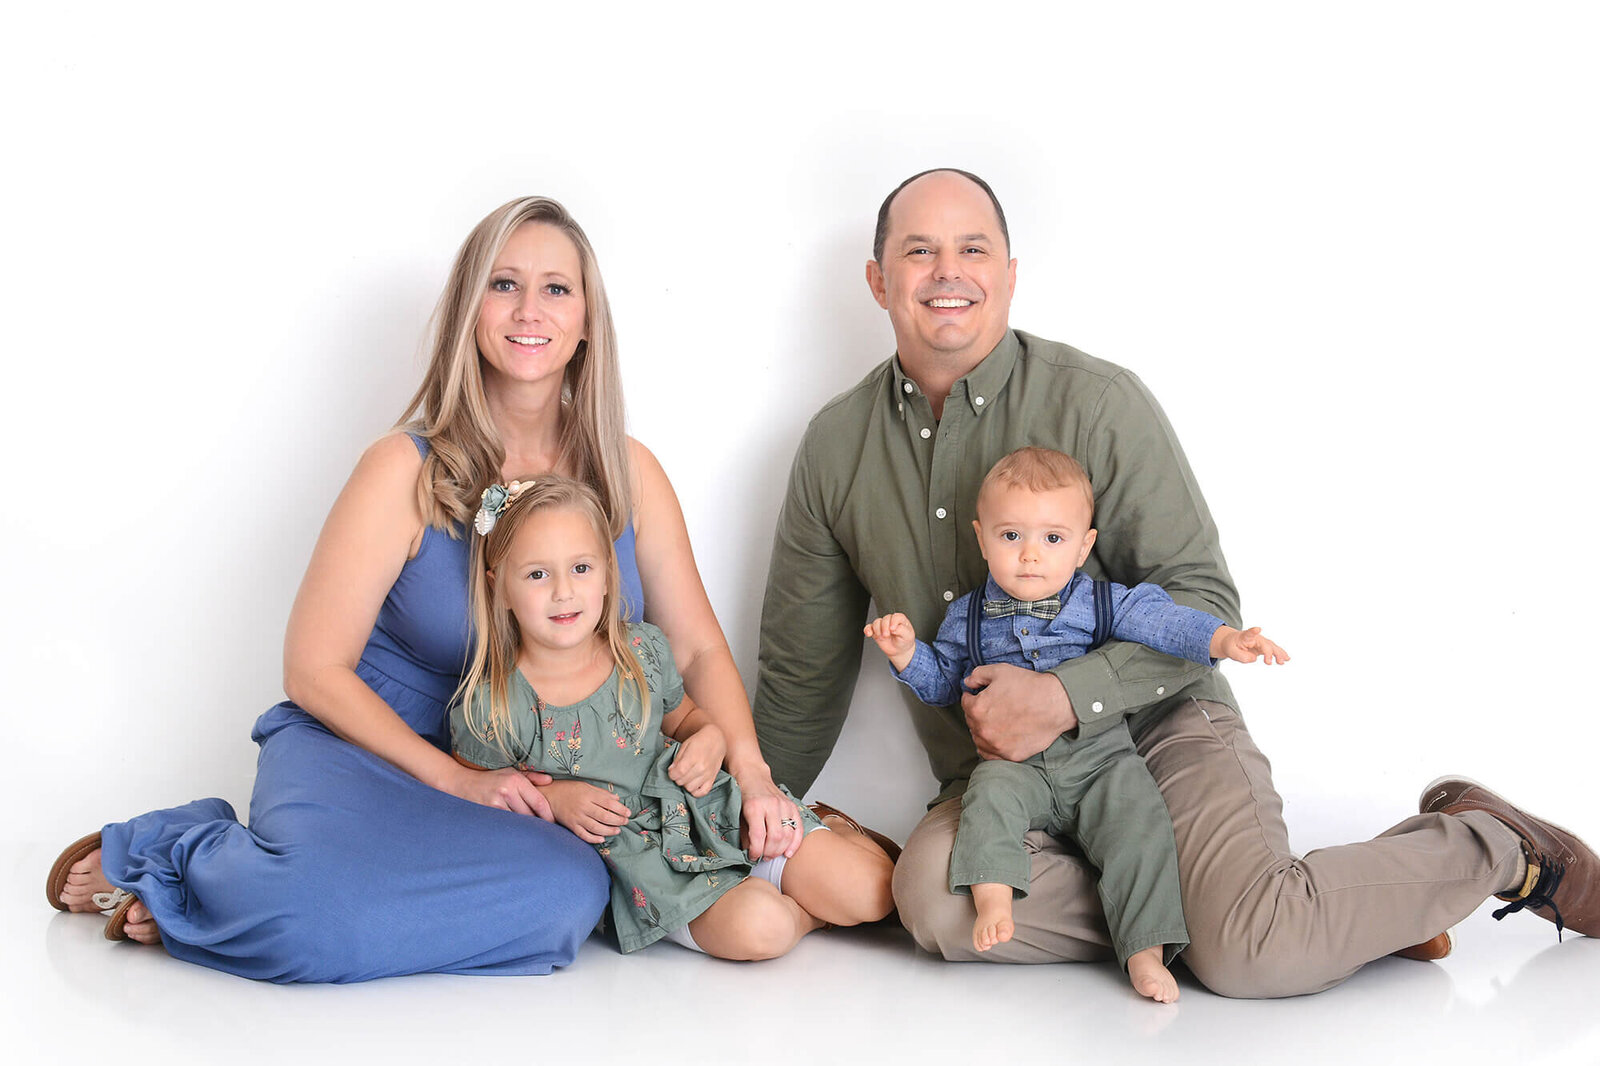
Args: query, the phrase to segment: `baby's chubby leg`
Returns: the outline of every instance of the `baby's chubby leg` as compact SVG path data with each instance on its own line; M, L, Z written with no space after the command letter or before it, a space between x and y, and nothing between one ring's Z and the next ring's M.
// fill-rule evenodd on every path
M963 798L962 813L953 844L949 869L949 887L952 892L970 891L976 911L972 935L973 948L980 953L1011 940L1015 932L1012 906L1014 891L1027 895L1030 866L1022 837L1031 828L1043 827L1051 805L1049 788L1040 767L1033 762L1022 764L990 759L976 767Z
M987 883L975 883L970 888L977 914L973 930L973 943L976 950L982 952L1011 939L1015 930L1012 913L1013 888L1009 884Z
M1176 855L1170 817L1145 763L1133 749L1125 728L1100 734L1091 773L1074 808L1075 818L1066 828L1078 840L1088 859L1101 869L1099 887L1114 944L1125 961L1131 983L1140 994L1163 1004L1177 1000L1177 983L1164 963L1169 953L1175 956L1189 941L1181 903Z

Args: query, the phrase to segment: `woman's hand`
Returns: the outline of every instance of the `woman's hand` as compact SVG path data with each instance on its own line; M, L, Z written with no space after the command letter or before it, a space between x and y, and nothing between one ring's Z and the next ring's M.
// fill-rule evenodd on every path
M669 778L693 796L700 797L708 792L721 768L726 752L726 740L721 730L714 724L708 721L679 744L679 751L668 769Z
M796 804L780 791L769 775L758 779L753 774L737 779L742 794L742 815L745 849L756 861L779 856L792 857L802 841L800 813Z
M632 813L614 794L602 788L578 780L563 780L548 783L540 789L547 800L556 822L569 830L587 843L600 844L608 837L616 835Z
M550 785L553 779L546 773L513 769L484 770L457 764L457 771L446 784L444 791L478 804L508 810L514 813L533 815L548 821L554 820L551 804L541 791L541 787Z

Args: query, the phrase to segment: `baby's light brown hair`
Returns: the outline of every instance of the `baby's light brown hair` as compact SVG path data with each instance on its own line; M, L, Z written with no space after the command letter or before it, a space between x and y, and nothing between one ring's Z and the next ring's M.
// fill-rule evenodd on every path
M1075 487L1081 490L1087 503L1091 522L1095 505L1092 485L1086 472L1078 461L1062 452L1035 446L1027 446L1009 453L994 465L981 483L977 503L980 513L985 494L993 487L1015 487L1034 492L1042 492Z

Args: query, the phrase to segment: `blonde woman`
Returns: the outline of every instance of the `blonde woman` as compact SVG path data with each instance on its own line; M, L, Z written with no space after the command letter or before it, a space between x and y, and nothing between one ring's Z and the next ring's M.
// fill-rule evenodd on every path
M744 790L748 848L758 857L791 853L799 844L796 809L774 784L754 739L745 693L695 567L681 511L667 477L648 450L625 436L613 324L594 254L582 230L554 200L528 197L505 204L478 224L461 248L436 311L429 372L396 430L369 447L332 508L295 601L285 642L285 701L260 716L252 736L261 746L248 830L221 799L208 799L109 825L68 847L48 874L47 895L57 908L108 914L106 936L164 943L173 956L245 976L276 981L353 981L413 972L542 973L571 961L606 903L607 875L591 848L551 822L551 805L583 802L590 786L512 770L466 768L448 754L447 708L468 654L467 590L470 523L486 485L551 472L570 475L596 488L615 540L629 618L648 617L668 635L688 690L728 737L727 766Z

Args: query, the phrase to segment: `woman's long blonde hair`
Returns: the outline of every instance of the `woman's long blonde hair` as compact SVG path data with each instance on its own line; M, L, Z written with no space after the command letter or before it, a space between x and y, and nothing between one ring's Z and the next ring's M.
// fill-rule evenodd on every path
M521 638L520 627L504 596L504 586L517 576L503 568L516 534L530 515L542 510L568 508L580 514L589 523L603 549L607 569L605 598L596 631L606 641L619 675L618 705L626 711L630 691L638 699L638 731L643 735L649 719L649 690L642 666L632 648L620 612L620 578L615 549L599 496L591 486L567 477L552 475L539 478L508 501L488 535L474 537L470 585L470 609L474 639L466 673L455 696L461 701L467 726L478 739L498 746L512 761L523 757L510 746L512 733L508 695L510 678L516 667ZM489 695L486 706L473 695L486 681Z
M525 197L506 203L479 222L461 246L430 324L430 363L425 378L398 422L430 443L417 484L418 503L428 523L455 536L470 523L484 488L500 480L505 451L487 406L475 332L494 263L512 232L525 222L553 225L571 239L579 255L586 310L584 335L564 373L559 466L597 489L612 541L621 535L632 515L631 483L615 328L595 254L583 230L560 203L544 197Z

